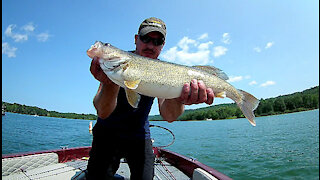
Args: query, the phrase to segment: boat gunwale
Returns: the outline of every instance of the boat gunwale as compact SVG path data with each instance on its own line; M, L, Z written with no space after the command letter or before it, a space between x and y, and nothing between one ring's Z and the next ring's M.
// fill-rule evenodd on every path
M159 148L157 148L159 156L165 158L165 162L166 161L176 167L188 176L191 177L192 177L193 173L196 168L200 168L204 170L215 177L220 180L229 180L233 179L224 174L218 171L213 168L206 165L194 159L190 158L187 157L175 152L170 151L170 150Z
M153 147L154 153L158 158L164 158L164 160L171 164L187 175L188 177L192 177L193 173L196 168L200 168L204 170L210 174L218 179L223 180L231 180L231 178L220 172L194 159L186 157L178 153L165 149L158 147ZM36 151L19 153L7 154L2 155L2 159L21 157L31 155L41 154L48 153L58 153L58 163L62 163L67 162L72 160L81 159L84 157L89 157L89 153L91 149L91 146L82 146L84 147L66 148L50 150Z
M2 159L10 158L21 157L31 155L41 154L48 153L57 153L58 155L58 163L62 163L73 160L78 159L80 159L84 157L89 157L89 153L91 149L91 146L85 146L81 147L69 148L56 149L52 150L34 151L19 153L6 154L2 155Z

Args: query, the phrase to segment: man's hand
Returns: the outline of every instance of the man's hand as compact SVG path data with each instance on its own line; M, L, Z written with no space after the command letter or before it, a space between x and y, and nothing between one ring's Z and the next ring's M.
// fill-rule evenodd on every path
M193 79L190 84L184 84L183 89L181 95L178 99L180 101L184 104L187 105L197 104L201 103L205 103L209 105L213 103L214 98L214 94L212 89L210 88L206 88L205 83L204 85L203 81L198 81L194 79Z
M103 71L100 66L99 59L100 58L94 57L91 63L90 70L90 71L94 77L96 79L102 83L103 84L108 84L113 83L107 76Z
M166 121L171 122L175 121L184 111L184 104L187 105L197 104L201 103L212 104L214 99L214 94L212 89L211 88L207 88L203 82L202 81L192 80L190 84L184 84L182 92L180 97L172 99L158 99L160 114Z

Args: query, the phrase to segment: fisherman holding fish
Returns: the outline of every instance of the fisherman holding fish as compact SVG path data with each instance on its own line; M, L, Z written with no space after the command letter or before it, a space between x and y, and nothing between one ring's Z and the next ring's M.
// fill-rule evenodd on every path
M121 158L125 158L129 165L132 180L149 180L153 179L154 173L154 157L150 135L148 116L154 100L154 97L147 96L138 94L133 91L139 82L134 80L121 82L125 86L120 86L109 78L101 67L101 57L93 55L90 70L92 74L100 83L96 96L94 97L93 104L97 111L98 118L93 130L93 140L87 170L87 179L113 179L114 176L119 166ZM180 91L180 96L172 99L158 98L158 103L160 114L165 121L172 122L178 118L184 111L184 105L198 104L203 103L212 104L214 99L214 94L212 88L207 88L203 81L192 79L191 82L184 84ZM161 52L165 43L166 33L166 26L164 22L157 18L151 17L143 21L140 26L138 32L134 37L136 46L135 54L153 59L157 59ZM109 57L110 63L115 59ZM113 65L115 69L118 65Z

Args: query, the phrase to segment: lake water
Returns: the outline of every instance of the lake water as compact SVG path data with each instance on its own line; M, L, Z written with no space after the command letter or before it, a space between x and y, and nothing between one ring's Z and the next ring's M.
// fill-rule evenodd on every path
M319 110L309 111L289 114L256 118L257 127L253 127L246 119L229 120L209 121L198 121L176 122L171 123L163 122L156 122L152 121L151 124L163 126L171 130L175 136L175 143L167 148L168 149L186 156L195 158L201 162L212 167L234 179L315 179L319 179ZM11 113L7 113L2 118L2 154L43 150L58 149L62 146L75 147L91 145L92 137L88 130L90 120L85 120L63 119L59 118L39 117ZM152 136L155 140L156 145L165 145L171 143L172 137L167 131L157 128L151 128Z

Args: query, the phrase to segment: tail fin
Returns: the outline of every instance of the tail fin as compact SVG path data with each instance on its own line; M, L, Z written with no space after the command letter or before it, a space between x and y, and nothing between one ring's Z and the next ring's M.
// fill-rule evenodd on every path
M259 100L252 95L242 90L238 90L242 96L242 100L241 102L237 102L237 104L243 113L244 115L249 121L253 126L256 126L256 124L254 120L255 116L253 112L258 106L259 104Z

